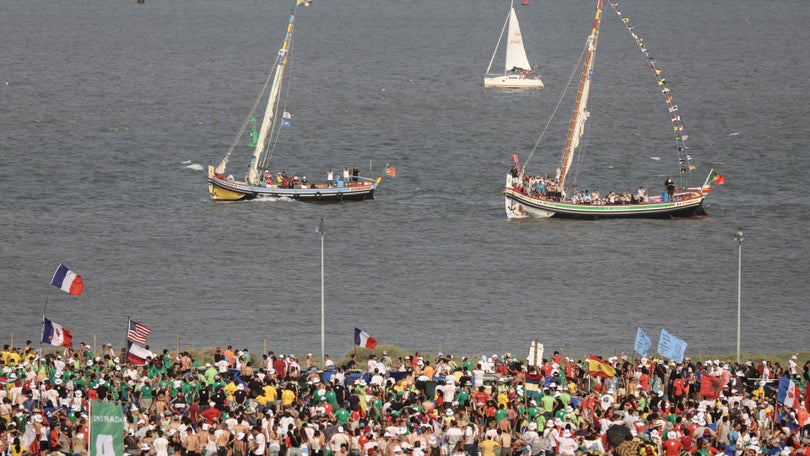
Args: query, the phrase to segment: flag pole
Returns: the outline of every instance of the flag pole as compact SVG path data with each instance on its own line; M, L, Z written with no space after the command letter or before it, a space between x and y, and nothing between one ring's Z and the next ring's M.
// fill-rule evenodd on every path
M124 346L126 350L126 359L130 358L129 357L129 345L128 341L129 341L128 335L129 329L131 325L131 320L130 316L127 317L128 321L127 326L125 333L125 341Z
M321 218L318 230L321 236L321 329L321 357L322 363L325 358L325 304L324 281L324 236L325 226L323 218Z

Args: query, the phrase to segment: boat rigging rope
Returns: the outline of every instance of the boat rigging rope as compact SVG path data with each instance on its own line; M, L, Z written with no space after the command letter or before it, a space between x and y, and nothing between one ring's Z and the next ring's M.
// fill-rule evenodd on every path
M678 162L680 167L681 187L683 187L683 176L688 173L690 187L692 184L692 157L687 151L689 148L685 142L688 136L684 131L684 126L681 122L677 104L673 104L673 97L670 90L667 86L667 80L661 76L662 69L656 66L655 60L648 50L643 38L636 34L634 28L630 23L629 17L623 16L618 6L618 2L612 1L611 6L617 14L649 63L649 67L656 80L659 87L662 87L661 92L664 98L668 112L671 118L676 145Z
M586 53L588 49L588 42L583 49L578 61L574 68L572 73L559 99L539 137L526 160L524 161L523 168L524 170L538 148L541 141L549 127L549 126L561 104L575 77Z
M261 90L235 138L217 169L218 173L223 174L227 165L230 156L247 128L248 125L255 114L257 108L267 90L268 87L272 79L273 73L271 70Z

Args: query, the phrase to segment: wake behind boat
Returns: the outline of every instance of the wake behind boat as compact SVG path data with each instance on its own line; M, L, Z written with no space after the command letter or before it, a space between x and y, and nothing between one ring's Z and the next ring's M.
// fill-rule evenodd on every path
M669 88L643 42L633 30L627 18L622 17L623 22L646 57L663 95L672 121L680 166L679 185L668 177L664 184L665 191L659 196L649 196L645 187L640 187L637 191L601 194L597 191L578 191L576 183L567 185L566 178L574 161L575 153L580 152L580 142L589 114L587 107L599 34L603 0L598 0L592 31L587 39L580 83L561 163L554 177L526 174L525 167L531 156L520 167L517 153L513 155L514 166L507 177L504 191L505 207L508 218L535 218L559 217L593 219L608 218L662 218L706 215L702 205L713 183L722 184L724 178L712 169L700 188L683 183L691 179L694 167L685 142L687 138ZM610 4L621 17L616 3Z
M485 74L484 87L517 88L543 88L543 83L536 68L530 65L523 43L521 32L514 6L512 5L503 27L488 67ZM493 75L489 74L508 26L505 62L503 74Z
M372 199L376 190L382 179L382 175L372 178L361 176L357 167L350 176L347 170L336 176L330 171L325 183L310 183L305 177L289 176L282 172L274 174L269 171L269 162L281 131L285 126L289 126L291 117L286 111L279 116L282 105L279 101L285 68L291 56L294 23L296 7L301 4L309 5L308 0L294 0L282 46L277 55L274 71L269 75L257 100L225 156L217 167L209 166L208 172L209 194L214 201L232 201L249 200L259 197L284 197L305 201L332 202ZM256 107L267 93L267 103L260 129L252 129L252 142L248 146L254 149L246 177L241 181L237 181L233 175L226 175L226 168L232 153L236 148L254 115ZM394 175L394 168L386 166L385 174Z

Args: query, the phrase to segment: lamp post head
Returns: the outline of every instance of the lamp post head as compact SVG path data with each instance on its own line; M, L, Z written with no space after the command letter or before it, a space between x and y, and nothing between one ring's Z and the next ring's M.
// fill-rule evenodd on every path
M742 243L743 239L744 241L743 233L741 228L738 228L735 238L738 242L738 243Z

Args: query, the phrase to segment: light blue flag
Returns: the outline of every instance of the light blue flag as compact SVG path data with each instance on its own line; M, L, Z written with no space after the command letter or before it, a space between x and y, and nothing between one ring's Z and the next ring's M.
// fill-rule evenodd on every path
M651 346L651 340L642 328L638 326L637 334L634 346L634 351L643 357L646 357Z
M688 344L683 340L671 334L662 328L658 345L657 353L665 357L680 363L683 361L684 355Z

